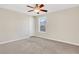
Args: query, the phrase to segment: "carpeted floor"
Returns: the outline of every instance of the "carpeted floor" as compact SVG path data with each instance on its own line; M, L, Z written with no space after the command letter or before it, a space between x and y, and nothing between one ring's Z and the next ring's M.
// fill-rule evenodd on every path
M79 53L79 46L72 45L64 43L58 42L51 40L40 38L36 37L32 37L28 39L25 39L17 41L4 44L1 44L0 47L0 53L3 54L67 54L65 53L71 54L75 54Z

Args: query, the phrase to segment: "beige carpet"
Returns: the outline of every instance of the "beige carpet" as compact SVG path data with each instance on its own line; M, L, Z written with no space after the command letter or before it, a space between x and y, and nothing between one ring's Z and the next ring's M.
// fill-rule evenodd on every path
M76 46L72 45L59 42L58 42L51 40L40 38L36 37L32 37L28 39L19 40L19 41L12 42L5 44L0 45L0 53L3 54L3 53L6 54L17 54L15 53L20 54L60 54L65 53L63 54L68 53L72 54L70 53L74 54L79 53L79 46Z

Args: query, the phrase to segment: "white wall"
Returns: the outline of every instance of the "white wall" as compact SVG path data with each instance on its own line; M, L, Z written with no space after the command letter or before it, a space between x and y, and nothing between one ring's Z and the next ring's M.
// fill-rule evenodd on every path
M4 9L0 9L0 42L2 42L14 40L26 38L29 36L29 17L31 17L26 15L26 14L19 13L17 12Z
M69 9L56 12L47 14L46 16L48 21L46 29L46 33L38 32L38 17L34 18L36 19L35 23L36 21L36 27L35 25L36 31L35 35L37 35L35 36L46 38L58 41L66 42L69 43L79 45L79 7L74 7L76 8L71 8ZM39 17L41 17L40 15Z
M35 21L34 16L29 16L29 32L30 36L34 36L35 32Z

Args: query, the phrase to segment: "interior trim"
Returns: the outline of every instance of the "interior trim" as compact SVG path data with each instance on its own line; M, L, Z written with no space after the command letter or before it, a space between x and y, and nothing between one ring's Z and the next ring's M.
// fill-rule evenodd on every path
M29 36L25 36L27 37L23 37L19 39L10 40L6 41L0 42L0 44L4 44L16 41L26 39L31 37Z

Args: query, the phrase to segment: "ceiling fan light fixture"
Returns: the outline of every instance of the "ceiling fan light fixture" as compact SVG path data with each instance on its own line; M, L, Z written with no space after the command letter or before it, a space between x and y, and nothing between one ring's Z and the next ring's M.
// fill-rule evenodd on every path
M27 12L29 12L33 11L38 14L41 12L46 12L48 11L44 9L44 4L36 4L35 7L32 7L28 5L26 6L34 9L29 11Z
M39 9L35 9L34 12L39 12L40 10Z

